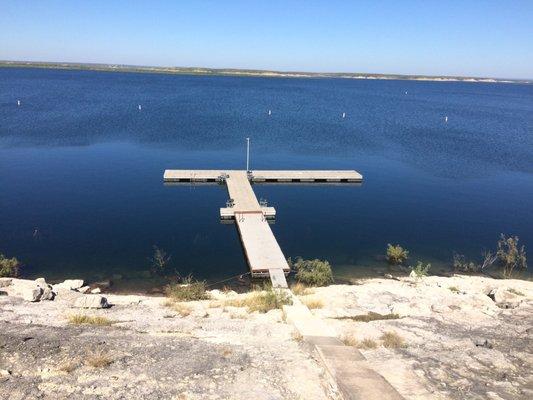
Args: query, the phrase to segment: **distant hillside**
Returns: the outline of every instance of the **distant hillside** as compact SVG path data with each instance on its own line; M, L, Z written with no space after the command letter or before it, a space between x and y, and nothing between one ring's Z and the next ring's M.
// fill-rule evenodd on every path
M14 67L85 70L128 72L147 73L180 74L209 75L240 76L277 77L304 78L329 78L362 79L403 80L434 81L488 82L513 83L532 83L528 80L523 80L477 77L447 76L410 75L392 74L347 73L288 72L264 70L238 69L218 69L198 67L168 67L138 66L114 64L67 63L53 62L2 61L0 61L0 67Z

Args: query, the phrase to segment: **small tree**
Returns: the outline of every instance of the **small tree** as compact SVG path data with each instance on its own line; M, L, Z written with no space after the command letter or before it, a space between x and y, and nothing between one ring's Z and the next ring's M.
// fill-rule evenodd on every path
M395 245L387 244L387 260L389 264L394 265L400 265L404 263L407 259L410 252L399 245L399 244Z
M316 259L310 260L305 260L299 257L298 257L294 263L289 258L289 265L296 270L296 279L300 282L310 286L325 286L333 282L333 275L329 261Z
M498 243L498 249L496 255L499 262L502 268L502 274L504 278L511 278L516 270L523 270L527 269L527 262L525 249L524 245L520 248L518 245L519 239L517 236L506 237L503 233Z
M0 277L14 277L18 276L19 270L22 264L14 257L10 259L5 257L4 254L0 254Z

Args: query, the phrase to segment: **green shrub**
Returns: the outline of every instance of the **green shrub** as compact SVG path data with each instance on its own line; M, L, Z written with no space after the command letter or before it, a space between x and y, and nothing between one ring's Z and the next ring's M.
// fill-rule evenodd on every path
M519 239L517 236L511 237L506 237L503 233L498 243L498 249L496 255L498 261L502 268L502 276L505 278L511 278L516 270L523 270L527 269L527 262L525 249L524 245L520 248L518 245Z
M198 281L194 280L190 275L179 283L171 284L166 287L166 292L167 296L173 300L178 301L189 301L204 300L209 299L209 295L206 291L206 285L205 281Z
M328 261L316 259L310 260L305 260L301 258L297 258L293 264L291 259L289 259L289 263L292 268L296 269L296 278L298 282L311 286L325 286L333 282L333 276L331 267Z
M394 265L400 265L404 263L407 259L409 254L409 251L408 251L399 245L394 245L388 244L387 247L387 260L389 264Z
M431 268L431 264L424 264L420 261L418 261L416 266L415 267L411 267L411 271L417 276L415 277L422 277L427 276L428 273Z
M5 257L4 255L0 253L0 277L14 277L18 276L19 270L21 265L19 261L14 257L10 259Z

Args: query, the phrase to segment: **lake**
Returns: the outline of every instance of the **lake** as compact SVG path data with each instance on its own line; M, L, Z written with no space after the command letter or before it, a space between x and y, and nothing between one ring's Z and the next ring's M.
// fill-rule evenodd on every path
M527 248L533 246L533 85L515 84L332 79L313 79L201 76L0 68L0 252L24 262L23 276L55 279L74 277L96 280L114 277L119 290L146 289L162 282L147 276L154 245L171 255L171 269L212 282L248 271L235 226L219 223L219 208L226 205L226 187L197 185L173 187L163 186L164 169L245 169L245 137L251 137L251 169L354 169L364 175L363 186L320 186L254 185L255 193L277 209L277 219L272 228L285 255L330 260L337 276L347 277L379 271L387 243L399 243L411 251L411 263L421 260L439 267L449 266L454 251L479 260L482 250L495 248L500 233L518 235Z

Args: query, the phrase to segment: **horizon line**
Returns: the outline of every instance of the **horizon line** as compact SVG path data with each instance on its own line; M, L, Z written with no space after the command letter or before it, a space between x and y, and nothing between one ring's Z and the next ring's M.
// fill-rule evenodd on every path
M29 67L74 70L91 70L117 72L128 72L151 73L211 75L242 76L306 78L321 77L341 78L350 79L417 80L450 81L497 83L532 83L533 78L511 78L452 75L403 74L393 73L344 72L324 72L257 69L232 67L228 68L219 68L196 66L164 66L93 62L52 61L0 60L0 67L12 66L19 67Z

